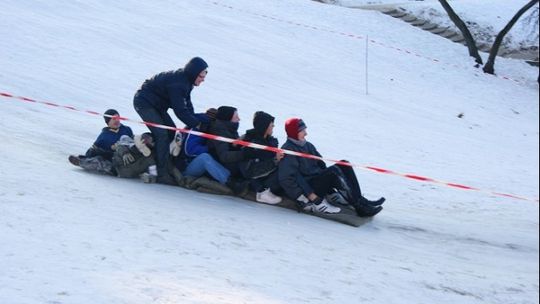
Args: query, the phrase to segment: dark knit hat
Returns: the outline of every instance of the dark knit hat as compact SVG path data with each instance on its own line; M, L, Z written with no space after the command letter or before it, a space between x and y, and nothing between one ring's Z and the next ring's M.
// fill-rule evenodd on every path
M291 138L297 140L299 139L298 136L299 133L307 128L307 127L303 120L299 118L291 118L286 121L285 127L287 135Z
M211 120L216 120L216 117L218 110L214 108L211 108L207 109L206 113L205 113L207 117Z
M113 109L108 109L110 110L107 110L104 114L112 116L119 116L119 115L118 111L117 111ZM108 126L110 119L111 121L111 117L105 116L104 117L105 122Z
M197 78L201 72L208 68L208 64L201 58L200 57L196 57L194 58L193 58L186 64L184 68L184 72L191 84L194 84Z
M275 117L274 117L269 114L262 111L259 111L254 114L253 125L258 134L264 135L266 132L271 123L274 123L275 119Z
M219 107L216 115L216 119L218 120L227 121L231 121L234 115L237 111L237 109L233 107L227 106L221 106L223 107Z

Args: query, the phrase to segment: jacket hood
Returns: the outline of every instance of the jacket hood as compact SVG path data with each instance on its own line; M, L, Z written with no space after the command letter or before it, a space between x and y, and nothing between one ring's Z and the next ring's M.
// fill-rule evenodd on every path
M274 123L275 119L274 117L267 113L260 111L255 113L253 123L254 129L262 136L264 136L267 130L271 123Z
M247 130L246 133L247 137L252 138L262 137L258 132L256 129L249 129L251 130Z
M229 106L223 106L219 107L216 114L216 118L217 120L226 121L231 121L234 116L234 114L238 111L237 108Z
M265 138L264 135L260 135L258 131L254 129L250 129L249 131L248 129L243 137L244 141L252 142L258 144L275 147L278 147L279 143L278 139L277 138L273 136L269 136Z
M195 57L188 62L184 68L184 72L187 78L190 82L192 84L194 84L196 79L201 72L208 68L208 64L201 58L199 57Z
M296 146L304 148L308 143L306 140L298 140L290 137L286 140L290 143Z

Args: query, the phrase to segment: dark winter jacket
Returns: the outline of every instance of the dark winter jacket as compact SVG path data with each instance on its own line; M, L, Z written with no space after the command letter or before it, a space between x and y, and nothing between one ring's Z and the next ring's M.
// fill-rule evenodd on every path
M98 137L93 145L86 153L86 157L90 157L101 156L108 160L112 160L113 155L114 151L113 147L124 134L132 138L133 138L133 133L130 127L122 125L117 129L112 129L107 127L103 128L101 133Z
M278 140L274 137L270 136L265 138L264 135L259 132L255 129L251 129L246 132L246 134L241 137L242 140L266 146L275 147L277 148L279 144ZM241 149L245 151L244 153L247 159L257 159L261 160L270 159L274 159L277 153L273 152L245 147Z
M240 146L235 146L231 144L224 142L213 140L209 140L208 145L210 154L219 162L232 172L233 175L239 175L239 163L245 160L244 153ZM238 124L227 121L217 120L210 125L210 133L216 135L233 139L239 139L238 128Z
M323 161L287 155L280 161L278 173L280 184L290 198L295 199L302 195L306 196L314 192L308 181L322 173L326 167L325 163ZM299 142L289 138L286 143L282 146L282 149L294 151L313 155L317 156L321 156L313 144L307 142L303 145Z
M266 177L268 176L277 170L277 166L276 153L274 152L251 148L243 147L244 155L246 160L241 163L240 168L243 177L249 179L256 179ZM261 133L254 129L246 131L246 134L241 137L242 140L266 146L274 147L278 147L279 143L277 139L271 136L265 138Z
M208 67L207 63L201 58L194 58L187 64L185 68L174 71L163 72L145 81L142 86L135 95L135 105L141 108L148 107L152 107L165 114L170 107L179 119L189 128L194 128L201 122L196 118L191 98L191 94L195 81L199 74Z

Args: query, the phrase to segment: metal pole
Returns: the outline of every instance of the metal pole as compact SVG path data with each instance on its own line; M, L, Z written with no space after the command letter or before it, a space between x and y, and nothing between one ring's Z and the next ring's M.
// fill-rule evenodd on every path
M369 63L368 59L369 59L368 55L369 49L369 37L370 36L366 35L366 41L365 60L365 85L366 95L369 95L369 68L368 63Z

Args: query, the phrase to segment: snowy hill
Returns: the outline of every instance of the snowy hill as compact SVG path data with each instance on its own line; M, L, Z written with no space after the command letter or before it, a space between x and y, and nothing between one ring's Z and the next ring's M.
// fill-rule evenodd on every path
M385 210L369 224L355 228L285 210L225 197L205 195L183 189L88 174L68 164L67 155L86 151L104 125L101 118L0 97L0 171L4 177L0 185L0 303L20 304L49 303L503 303L539 303L539 204L444 188L395 177L358 171L362 186L368 197L383 195L388 199ZM325 156L461 183L485 189L537 198L539 194L539 130L538 69L514 60L497 59L497 72L516 81L485 75L474 68L463 47L376 13L322 5L309 0L137 1L26 1L4 0L0 6L0 91L97 111L115 108L124 116L138 118L132 107L132 96L143 80L158 72L181 67L190 57L201 56L211 64L206 84L194 90L193 99L197 111L225 104L240 107L242 130L249 128L253 112L263 109L277 116L277 136L284 142L283 122L291 116L301 116L307 122L311 139ZM369 45L369 96L365 91L365 41L339 33L362 35L379 42ZM140 125L131 125L136 133L147 131ZM421 53L419 57L394 48Z

